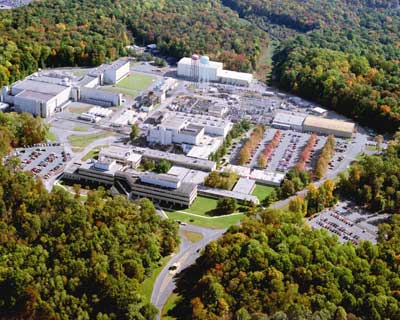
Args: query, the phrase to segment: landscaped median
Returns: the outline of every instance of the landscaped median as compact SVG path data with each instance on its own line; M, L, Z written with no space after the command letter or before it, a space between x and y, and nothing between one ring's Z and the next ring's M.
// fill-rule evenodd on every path
M113 135L113 133L111 132L105 131L102 131L91 134L77 135L69 135L68 139L71 145L74 152L78 152L81 151L90 144L95 141L99 139L102 139Z

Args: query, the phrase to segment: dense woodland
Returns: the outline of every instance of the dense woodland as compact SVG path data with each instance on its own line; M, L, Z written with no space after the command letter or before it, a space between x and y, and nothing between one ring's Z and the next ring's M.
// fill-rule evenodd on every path
M343 174L340 176L339 189L342 194L352 198L360 204L364 204L372 210L375 211L396 212L400 212L400 148L392 144L384 151L382 155L368 156L363 157L360 161L352 165L347 175Z
M140 285L158 264L161 258L170 254L176 249L178 242L176 223L170 220L162 220L156 213L153 204L145 199L133 204L123 197L110 198L105 191L100 190L89 193L85 202L81 201L79 194L75 197L63 190L59 189L49 193L41 182L36 182L30 174L18 170L19 161L9 161L4 165L0 164L0 319L153 319L157 311L139 292ZM0 158L12 147L42 141L47 130L40 125L40 119L34 119L29 115L23 114L19 116L12 114L4 115L0 113Z
M313 231L305 225L300 214L276 211L263 211L258 218L249 220L240 227L233 227L220 239L207 247L195 266L182 275L178 285L183 299L172 312L181 319L239 319L243 320L258 319L284 320L300 319L314 320L400 319L400 271L399 267L400 215L394 215L390 224L381 225L380 242L377 246L364 241L357 247L350 243L343 245L325 231Z
M279 86L309 99L317 101L380 131L396 131L400 124L400 71L398 62L400 58L400 10L398 1L380 1L360 0L356 1L340 0L223 0L223 3L239 12L242 16L264 29L273 37L282 42L275 55L273 80Z
M95 66L126 53L125 46L134 42L140 45L156 42L162 51L177 58L194 52L209 54L214 58L224 60L232 69L251 70L255 67L262 43L266 43L266 35L246 21L239 19L235 12L223 6L216 0L201 1L175 0L162 1L148 0L127 1L91 0L84 1L74 0L36 1L29 5L10 11L0 10L0 86L14 81L43 67L66 66Z
M398 134L381 155L367 156L353 164L347 173L343 173L336 185L328 179L318 188L311 184L305 197L294 198L289 205L289 211L263 210L243 223L240 227L234 226L220 239L207 247L195 266L183 273L179 281L180 300L172 312L178 319L238 319L242 320L259 319L284 320L300 319L325 320L367 320L400 319L400 205L399 197L400 165L400 138ZM378 244L374 245L367 241L362 241L356 247L350 242L342 244L325 230L312 230L304 222L303 217L320 211L325 207L330 207L336 202L338 196L346 197L369 209L391 213L391 219L379 225ZM292 181L300 180L299 171L293 171Z
M274 56L273 82L282 88L319 102L378 130L395 132L400 124L400 66L400 10L398 1L350 0L207 0L202 1L184 0L157 1L153 0L115 1L44 0L10 11L0 10L0 85L8 84L42 67L83 65L93 66L126 54L125 45L133 43L140 44L157 43L162 52L178 58L196 52L224 61L227 67L235 70L250 71L256 69L262 53L270 38L280 40L280 45Z

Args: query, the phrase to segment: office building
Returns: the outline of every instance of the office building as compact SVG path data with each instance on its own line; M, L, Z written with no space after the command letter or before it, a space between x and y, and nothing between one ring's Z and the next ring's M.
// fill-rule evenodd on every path
M167 206L171 206L190 207L196 198L197 196L197 185L193 183L182 182L180 178L174 175L166 174L145 173L139 176L133 176L128 173L118 172L115 176L115 183L118 189L122 190L128 195L130 199L147 198L154 202Z

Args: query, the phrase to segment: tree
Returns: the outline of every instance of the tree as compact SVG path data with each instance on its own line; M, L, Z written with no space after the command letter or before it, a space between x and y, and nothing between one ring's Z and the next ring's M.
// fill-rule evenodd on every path
M140 135L140 130L138 125L136 124L132 124L131 129L130 137L131 141L133 141L137 139Z
M170 161L163 159L162 160L157 163L156 163L154 171L158 173L166 173L171 169L172 165Z
M289 203L289 209L290 211L302 214L304 217L307 213L307 203L303 197L296 197L292 199L291 199Z
M237 207L236 199L224 197L218 200L216 211L220 214L230 214L235 212Z

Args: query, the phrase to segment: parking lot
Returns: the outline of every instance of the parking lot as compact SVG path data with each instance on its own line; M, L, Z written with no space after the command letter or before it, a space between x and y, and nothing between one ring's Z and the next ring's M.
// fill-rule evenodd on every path
M336 234L341 242L350 241L357 245L362 240L367 240L376 243L378 230L378 224L381 223L388 218L389 214L382 214L372 213L348 201L344 201L339 203L332 208L327 209L309 218L308 222L313 229L327 229L331 234Z
M19 148L15 150L14 154L20 158L23 171L30 171L34 176L38 176L46 180L58 176L62 172L66 165L71 159L70 154L64 151L64 147L57 143L53 144L41 144L26 148Z

